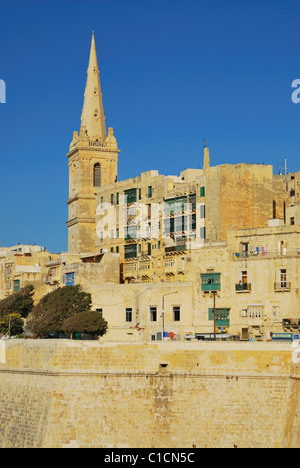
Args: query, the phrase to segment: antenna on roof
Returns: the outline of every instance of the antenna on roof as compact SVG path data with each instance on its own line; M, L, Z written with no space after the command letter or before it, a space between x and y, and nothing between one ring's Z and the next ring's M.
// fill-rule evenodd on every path
M279 164L277 164L277 169L278 175L286 175L288 173L287 170L287 161L285 158L284 162L283 162Z

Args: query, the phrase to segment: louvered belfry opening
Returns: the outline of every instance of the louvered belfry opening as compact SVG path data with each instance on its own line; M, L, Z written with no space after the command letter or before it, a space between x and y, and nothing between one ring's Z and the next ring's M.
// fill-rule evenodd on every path
M99 163L98 163L94 165L94 187L100 187L101 185L101 167Z

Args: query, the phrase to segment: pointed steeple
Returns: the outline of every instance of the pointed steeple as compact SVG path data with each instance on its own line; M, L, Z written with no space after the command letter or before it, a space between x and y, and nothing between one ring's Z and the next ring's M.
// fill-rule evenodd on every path
M92 38L89 63L87 74L87 79L84 97L84 102L81 119L81 127L85 129L89 138L91 141L100 140L104 142L107 136L106 130L105 119L100 81L94 34L93 32Z

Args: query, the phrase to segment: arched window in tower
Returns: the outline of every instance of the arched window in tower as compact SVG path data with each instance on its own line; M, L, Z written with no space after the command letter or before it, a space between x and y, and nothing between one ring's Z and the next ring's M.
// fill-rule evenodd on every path
M98 163L94 165L94 170L93 177L94 187L100 187L101 185L101 167L99 163Z

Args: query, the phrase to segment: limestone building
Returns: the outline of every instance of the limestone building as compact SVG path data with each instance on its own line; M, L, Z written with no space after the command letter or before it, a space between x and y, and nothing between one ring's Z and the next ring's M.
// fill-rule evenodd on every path
M69 186L68 253L52 254L37 246L19 246L0 250L0 299L28 284L33 284L36 290L35 301L60 286L80 284L92 294L93 308L101 311L109 324L109 333L106 339L147 341L161 339L166 332L175 340L190 337L206 338L215 333L224 338L267 340L275 333L297 334L300 326L299 278L300 272L300 173L279 175L274 175L272 166L260 164L212 165L209 149L204 143L203 169L187 169L178 175L162 175L156 170L144 172L137 177L118 181L118 145L112 128L106 128L95 41L93 35L89 62L80 131L74 132L68 155L69 165Z
M118 268L118 278L114 275L110 278L102 272L100 276L89 276L86 265L65 265L64 274L72 278L73 284L84 281L93 298L94 307L102 311L110 326L109 338L141 340L160 339L164 333L163 318L173 338L182 339L187 336L205 337L214 332L247 340L251 338L260 340L269 339L273 332L293 332L299 329L299 298L298 294L300 249L298 219L298 174L274 175L272 166L261 164L212 165L208 147L204 144L203 169L187 169L178 176L160 174L155 170L144 172L139 177L118 181L117 169L119 149L111 127L106 134L106 128L94 35L92 41L80 131L74 133L68 156L70 176L69 213L69 254L77 255L84 262L96 262L103 256L107 260L111 254L113 268Z
M92 41L81 122L80 133L75 131L68 155L69 161L69 219L67 223L69 230L69 252L80 254L106 251L119 253L123 269L128 259L140 256L142 260L147 257L155 257L155 263L162 259L172 246L176 251L192 246L200 246L209 241L226 241L228 229L267 227L269 219L274 218L284 219L289 196L284 176L274 176L272 166L247 164L211 166L209 151L205 144L203 169L187 169L178 176L164 176L155 171L148 171L135 178L118 182L117 169L119 151L113 130L109 128L107 137L94 35ZM155 264L155 271L160 268Z
M46 292L45 282L44 279L47 273L47 263L57 257L57 255L49 253L44 246L28 245L18 244L20 245L0 249L0 300L28 285L32 284L35 288L35 294L34 298L37 303Z

